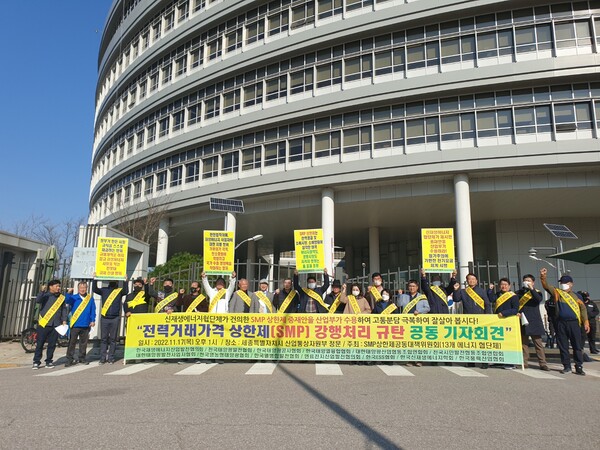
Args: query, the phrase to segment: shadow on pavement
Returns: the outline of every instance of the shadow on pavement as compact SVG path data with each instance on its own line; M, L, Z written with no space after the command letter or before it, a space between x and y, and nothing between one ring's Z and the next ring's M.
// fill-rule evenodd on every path
M319 392L307 383L299 378L284 367L280 365L279 369L285 373L293 380L312 396L336 414L360 433L362 433L369 442L382 448L402 450L403 449L374 429L340 405Z

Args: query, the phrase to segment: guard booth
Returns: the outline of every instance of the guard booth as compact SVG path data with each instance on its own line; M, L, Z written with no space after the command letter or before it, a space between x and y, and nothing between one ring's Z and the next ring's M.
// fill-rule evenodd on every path
M78 235L77 244L73 251L74 257L71 269L74 289L77 289L77 283L82 280L90 281L95 271L96 246L98 237L119 238L123 238L128 239L127 266L127 275L129 279L147 276L149 259L150 248L149 244L128 235L106 225L86 225L80 227ZM94 327L90 335L90 339L98 338L99 323L101 306L101 298L95 294L94 298L96 305L97 317L96 322L98 326ZM120 335L124 336L124 324L122 321L120 329ZM90 293L92 288L91 283L89 287ZM132 284L128 281L130 290Z

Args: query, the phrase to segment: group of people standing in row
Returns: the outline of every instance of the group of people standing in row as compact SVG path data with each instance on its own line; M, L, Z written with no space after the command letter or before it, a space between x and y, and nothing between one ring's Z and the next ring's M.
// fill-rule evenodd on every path
M228 285L223 277L216 278L214 286L210 285L205 274L201 275L203 294L199 282L193 281L188 292L184 289L176 290L172 279L164 279L162 290L154 291L155 278L148 280L140 278L133 280L133 291L129 293L126 278L122 282L110 281L106 287L100 287L95 279L92 284L92 292L101 296L100 327L101 344L99 364L114 363L121 313L128 317L133 314L185 312L210 313L302 313L341 314L450 314L449 299L461 304L464 314L496 314L500 317L522 316L522 341L525 367L529 358L529 339L533 341L541 370L548 371L542 336L546 333L540 310L544 295L535 286L535 277L530 274L524 275L521 288L516 292L511 291L511 282L503 277L497 287L491 284L488 289L481 288L477 277L471 273L467 275L464 288L456 279L456 272L452 273L449 284L443 287L440 275L433 275L430 282L425 271L421 270L421 280L409 280L404 291L393 292L385 287L380 273L372 273L372 284L364 291L358 283L347 285L335 280L330 284L328 273L324 269L322 285L318 285L315 275L308 275L305 287L300 283L297 270L294 276L283 280L282 287L270 293L268 279L259 280L259 290L250 293L248 279L236 279L236 272L232 273ZM96 322L96 307L86 281L79 282L77 295L70 289L66 295L61 294L60 282L55 280L48 283L47 290L39 294L36 300L40 307L37 344L32 369L40 368L43 345L47 342L46 368L54 368L53 355L58 337L55 327L69 322L70 334L66 366L80 363L87 364L86 352L90 329ZM548 283L546 269L541 269L540 276L542 286L551 295L546 304L551 324L555 331L563 369L560 373L571 373L569 342L572 346L576 373L584 376L582 328L587 333L595 333L595 320L598 310L594 304L573 291L573 280L568 274L561 277L557 288ZM595 337L590 340L590 351L597 352L592 345ZM79 340L78 360L74 355ZM150 310L153 297L155 307ZM589 308L592 325L588 319Z

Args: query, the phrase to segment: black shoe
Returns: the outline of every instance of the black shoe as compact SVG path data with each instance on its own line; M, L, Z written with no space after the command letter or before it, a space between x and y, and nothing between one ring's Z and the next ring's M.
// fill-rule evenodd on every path
M549 367L545 365L541 365L540 368L541 371L550 371Z
M65 367L70 367L75 365L76 363L77 362L69 361L66 364L65 362Z
M594 351L590 351L590 353L595 354L599 354L600 352L600 351L596 350L592 350Z
M468 363L467 362L466 367L475 367L475 363Z
M111 365L115 363L115 360L111 359L112 360L108 360L108 364L110 364Z
M559 372L562 374L568 374L572 373L571 367L565 367Z
M586 375L582 368L583 367L576 367L575 373L578 375L586 376L584 375Z
M481 369L487 369L489 368L489 364L485 363L483 364L481 364Z
M32 369L34 370L38 370L40 367L40 363L33 363Z
M107 361L103 359L102 358L99 362L99 365L103 365L106 364Z
M81 364L85 365L89 365L91 363L88 361L84 360Z
M55 364L54 366L53 362L48 362L50 363L46 363L45 366L46 369L51 369L55 368Z

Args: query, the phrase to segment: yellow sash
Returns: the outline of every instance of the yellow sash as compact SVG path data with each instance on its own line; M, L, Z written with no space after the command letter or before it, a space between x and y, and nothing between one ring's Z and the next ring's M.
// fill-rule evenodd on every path
M91 294L88 294L82 301L71 317L70 327L72 328L77 321L80 316L89 304L91 298Z
M469 296L479 307L485 311L485 305L484 300L470 287L466 287L465 291Z
M329 311L329 309L323 300L322 297L313 290L312 289L302 288L302 289L306 295L307 295L316 301L328 311Z
M527 291L519 300L519 311L523 310L522 309L528 301L532 298L532 294L531 291Z
M269 309L270 313L273 313L273 306L271 302L268 298L262 291L259 291L255 293L258 298L263 302L264 302L268 309Z
M285 313L287 308L291 302L296 293L296 291L295 290L291 290L284 300L279 310L280 313Z
M340 300L341 294L338 294L330 307L329 312L330 314L334 314L336 311L340 303Z
M106 300L106 301L102 308L101 313L102 316L105 316L108 311L108 310L114 301L120 293L122 290L122 288L118 288L114 289Z
M445 293L440 287L433 285L430 288L432 292L434 292L439 298L443 300L446 305L448 305L448 302L447 297Z
M578 303L568 293L560 289L555 289L566 304L572 309L576 316L579 324L581 325L581 315Z
M375 286L372 286L369 291L377 303L378 302L382 300L382 297L380 293Z
M141 290L132 300L127 302L127 304L128 308L132 309L139 305L146 303L145 300L145 291Z
M200 303L206 299L206 298L203 294L199 294L194 300L188 307L186 311L186 313L190 313L194 311L194 310Z
M235 292L237 293L237 295L242 298L242 299L248 307L249 307L251 303L251 299L244 291L240 290L239 290Z
M357 299L354 295L350 295L347 297L354 314L360 314L361 312L360 307L358 303Z
M59 309L62 305L65 299L64 295L61 294L55 301L53 304L43 317L40 315L38 320L38 324L42 327L45 327L50 320Z
M498 297L495 303L494 311L497 312L500 306L501 306L513 296L515 295L513 292L509 291L504 293L499 297Z
M219 300L221 300L226 293L226 289L222 287L222 289L218 291L211 301L210 305L209 306L209 313L213 312Z
M381 314L385 314L385 315L393 313L397 308L397 306L393 303L392 303L386 307L381 313Z
M159 313L163 308L179 296L178 292L173 292L156 305L155 309L155 313Z
M412 308L416 307L417 303L422 300L426 300L427 299L425 295L421 294L420 294L412 300L403 308L402 312L403 314L407 314L411 313L409 312Z

